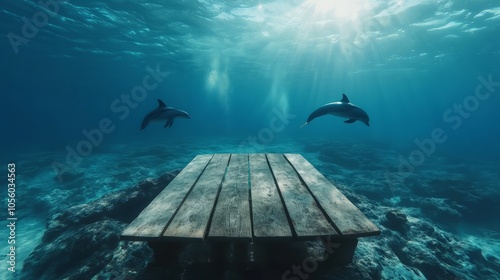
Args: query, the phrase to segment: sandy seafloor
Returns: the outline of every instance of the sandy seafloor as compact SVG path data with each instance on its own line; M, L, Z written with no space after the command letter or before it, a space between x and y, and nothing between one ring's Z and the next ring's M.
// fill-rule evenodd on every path
M129 187L144 179L158 176L165 172L183 168L196 154L215 153L282 152L300 153L331 181L383 231L380 236L360 239L353 262L346 270L365 270L368 279L500 279L500 222L498 218L500 197L498 163L494 162L460 160L438 155L427 157L423 165L416 167L413 173L398 173L398 155L408 155L409 148L391 146L381 143L362 143L354 141L292 140L277 139L273 144L259 146L241 145L239 139L225 139L166 141L160 143L139 142L102 148L88 156L70 173L63 175L64 181L59 183L51 166L53 160L61 160L64 154L60 151L25 154L17 157L17 271L15 275L20 276L23 262L41 241L47 217L75 205L95 200L106 194ZM337 270L317 272L320 279L350 279L350 274ZM11 279L12 274L3 269L0 279ZM395 215L404 219L389 219ZM388 174L392 181L387 183ZM3 245L2 252L8 248Z

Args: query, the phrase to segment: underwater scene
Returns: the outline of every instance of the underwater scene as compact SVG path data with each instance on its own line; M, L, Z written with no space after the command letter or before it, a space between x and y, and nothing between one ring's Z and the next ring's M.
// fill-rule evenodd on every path
M1 97L0 190L2 214L0 279L451 279L500 279L500 0L249 0L245 1L175 0L5 0L0 2ZM249 262L234 263L230 252L222 267L214 268L208 241L190 244L176 255L178 261L172 266L154 266L157 256L145 241L125 241L120 235L140 214L198 154L263 154L300 154L331 183L322 192L335 187L378 228L380 235L360 236L350 263L339 266L324 261L324 241L307 239L300 245L307 254L283 265L257 264L254 247L249 249ZM309 209L286 205L284 189L276 189L285 205L289 225L298 226L289 212L307 213ZM316 196L310 207L326 212ZM289 255L284 250L274 255Z

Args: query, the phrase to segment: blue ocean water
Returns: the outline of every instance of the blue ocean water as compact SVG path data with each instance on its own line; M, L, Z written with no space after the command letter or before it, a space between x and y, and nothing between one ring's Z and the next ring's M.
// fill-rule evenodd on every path
M482 221L481 228L497 233L486 236L470 231L472 218L463 223L447 224L448 217L436 210L433 215L412 212L416 205L400 203L439 188L445 189L431 198L454 202L444 206L470 207L445 193L454 189L453 180L467 183L461 194L499 198L500 118L500 5L499 1L423 0L401 1L362 0L193 1L135 0L121 1L8 0L0 2L1 103L0 116L3 121L0 143L2 165L16 163L18 267L20 273L23 261L40 242L46 217L64 208L97 199L101 196L170 170L182 168L197 154L228 152L301 152L326 175L354 193L364 195L376 207L393 207L448 228L449 232L467 232L467 242L479 245L484 255L496 257L489 268L499 274L499 208L469 210L466 214ZM341 117L323 116L300 128L312 111L327 103L341 100L344 92L353 104L365 109L371 119L369 127L360 122L345 125ZM139 127L145 115L158 106L157 98L168 105L188 112L192 119L176 119L172 127L163 129L164 123L152 123L142 132ZM390 197L379 197L361 187L389 185L393 190L408 187L408 178L417 178L420 191L403 192ZM390 267L382 265L380 278L391 279ZM355 159L351 165L334 161L346 155ZM7 178L2 177L2 201L7 198ZM2 275L12 277L2 260ZM0 242L7 253L8 247L6 238ZM10 234L4 229L1 236ZM374 171L371 164L379 164Z

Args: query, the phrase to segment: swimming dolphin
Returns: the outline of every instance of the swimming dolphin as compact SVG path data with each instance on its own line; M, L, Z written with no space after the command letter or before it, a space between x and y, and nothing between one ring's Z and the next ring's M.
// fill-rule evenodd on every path
M343 97L340 101L329 103L324 105L312 112L305 123L300 127L302 127L308 124L314 119L321 116L328 114L348 119L343 122L348 123L352 123L356 121L360 121L369 126L369 117L365 111L350 102L347 96L343 93Z
M150 122L159 121L167 121L164 127L171 127L175 118L191 118L187 112L171 107L167 107L162 100L158 99L159 106L154 110L147 114L144 118L142 122L141 129L142 130L147 127Z

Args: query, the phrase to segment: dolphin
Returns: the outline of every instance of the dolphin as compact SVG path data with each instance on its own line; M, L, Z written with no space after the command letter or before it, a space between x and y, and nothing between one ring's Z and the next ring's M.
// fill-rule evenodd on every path
M143 120L141 126L141 130L146 128L150 122L159 121L166 121L165 127L171 127L175 118L191 118L187 112L171 107L167 107L165 103L162 100L158 99L158 103L159 103L158 107L146 115Z
M314 119L321 116L328 114L348 119L343 122L348 123L353 123L356 121L360 121L369 126L369 117L365 111L350 102L347 96L343 93L343 97L340 101L329 103L324 105L312 112L305 123L300 127L302 127L308 124Z

